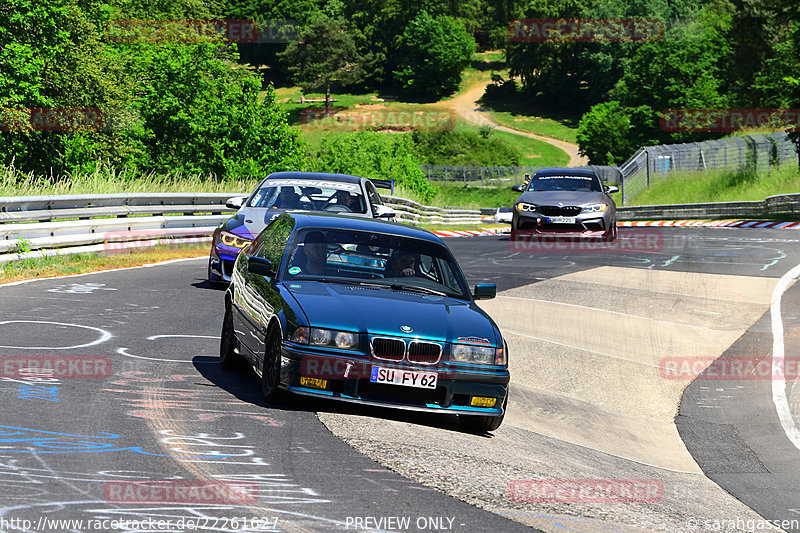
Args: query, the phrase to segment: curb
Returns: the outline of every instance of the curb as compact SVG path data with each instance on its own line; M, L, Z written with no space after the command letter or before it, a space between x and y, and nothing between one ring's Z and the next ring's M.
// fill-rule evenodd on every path
M510 232L510 227L493 227L480 230L432 230L430 231L441 238L460 237L467 237L493 235Z
M650 227L654 226L661 227L710 227L733 228L744 228L759 229L763 228L780 229L800 229L800 221L784 221L744 220L732 220L686 220L664 221L630 221L618 222L618 227L640 227L645 226Z
M770 229L800 229L800 221L775 221L753 220L681 220L665 221L618 221L618 227L700 227L725 228ZM431 232L442 238L484 236L510 233L510 226L504 227L493 227L480 230L434 230Z

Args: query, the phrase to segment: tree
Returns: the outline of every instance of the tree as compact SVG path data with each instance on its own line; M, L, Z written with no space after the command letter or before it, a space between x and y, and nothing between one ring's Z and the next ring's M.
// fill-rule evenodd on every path
M458 88L461 80L461 72L468 65L476 46L473 38L468 35L463 25L450 17L441 15L434 18L424 11L409 23L402 35L397 40L397 48L398 68L392 73L405 92L430 98L437 98L453 92Z
M629 154L633 151L628 138L629 132L631 127L630 120L618 101L611 101L598 104L592 107L581 119L578 127L577 138L581 154L589 158L589 163L597 165L609 165L618 164L624 161L625 154Z
M363 64L366 58L360 55L356 48L353 35L348 31L344 19L330 16L323 11L314 15L309 25L301 30L296 40L290 42L285 51L277 55L288 64L288 68L295 81L306 91L324 88L326 97L325 106L325 116L330 115L330 94L332 85L348 85L356 83L363 78Z

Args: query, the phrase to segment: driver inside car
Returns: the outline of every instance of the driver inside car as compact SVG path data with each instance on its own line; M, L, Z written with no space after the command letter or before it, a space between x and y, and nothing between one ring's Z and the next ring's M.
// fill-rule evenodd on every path
M413 254L405 252L394 255L387 263L385 273L385 277L412 277L416 276L415 262L415 258Z
M348 192L343 190L338 190L332 197L329 201L329 203L335 200L335 205L339 205L345 207L350 212L359 212L360 210L357 199Z

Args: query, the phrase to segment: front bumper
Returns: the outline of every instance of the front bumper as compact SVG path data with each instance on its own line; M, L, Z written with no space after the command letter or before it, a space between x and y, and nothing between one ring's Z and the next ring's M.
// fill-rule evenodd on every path
M218 253L214 250L211 251L209 262L209 280L213 282L230 282L234 264L236 259L235 255L226 254L222 253Z
M507 367L476 368L477 365L463 365L443 361L436 365L417 365L374 360L364 354L336 355L311 352L290 343L284 343L282 350L281 385L293 393L367 405L417 411L471 415L499 416L504 413L502 407L507 393L510 376ZM426 389L390 384L381 384L370 382L371 366L422 372L436 372L438 376L436 389ZM478 407L470 405L471 397L497 398L493 407ZM326 381L324 389L302 386L300 377L320 379Z
M554 235L596 237L608 236L612 233L615 222L614 215L609 212L600 214L592 213L580 214L576 216L575 224L550 223L547 216L535 213L523 215L515 211L512 218L512 234L537 235Z

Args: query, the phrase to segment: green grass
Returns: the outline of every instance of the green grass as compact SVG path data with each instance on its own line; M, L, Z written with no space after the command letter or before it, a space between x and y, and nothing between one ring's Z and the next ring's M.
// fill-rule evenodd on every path
M769 196L783 194L800 193L800 174L795 160L769 172L756 173L751 171L715 171L675 174L651 184L651 188L643 192L630 201L628 205L647 205L762 200Z
M556 118L544 116L528 115L520 112L500 111L491 110L488 114L492 120L507 127L521 131L527 132L569 142L575 144L577 143L577 120L568 118Z
M502 131L493 131L492 135L497 137L514 146L521 152L522 156L521 164L524 166L566 166L569 162L569 155L559 148L543 141ZM481 127L464 122L460 122L456 127L478 131Z
M110 255L94 254L78 254L27 259L0 264L0 284L29 279L46 278L135 266L182 258L200 257L208 254L209 244L205 243L183 245L167 245L144 249L135 249L128 253Z
M211 176L198 175L141 173L135 171L110 169L99 165L94 172L84 174L60 176L52 180L32 173L24 174L12 168L0 167L0 196L56 195L75 194L86 194L188 192L216 192L237 194L253 190L260 181L256 179L247 181L241 180L234 182L221 181Z

